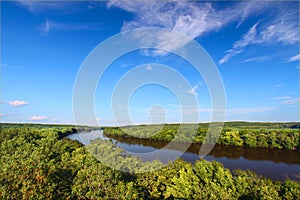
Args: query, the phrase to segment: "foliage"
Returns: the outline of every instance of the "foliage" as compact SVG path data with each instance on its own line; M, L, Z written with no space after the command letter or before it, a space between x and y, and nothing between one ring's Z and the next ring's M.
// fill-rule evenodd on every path
M237 170L233 172L223 167L222 163L199 160L192 164L179 159L158 170L150 170L163 164L158 161L151 163L143 163L140 159L126 155L122 149L118 149L109 141L95 140L89 148L85 148L79 143L66 138L60 139L61 127L45 127L41 128L27 127L6 127L0 131L2 137L0 147L0 199L297 199L300 195L300 184L294 181L277 182L257 175L253 172ZM120 167L133 165L150 171L143 173L138 173L119 171L100 162L96 158L102 154L109 159L113 156L120 158ZM229 133L231 143L237 139ZM98 153L94 158L89 152ZM234 131L235 137L238 131ZM66 131L71 130L67 127Z
M298 126L299 123L272 123L226 122L217 142L217 144L226 145L256 147L263 147L281 149L300 149L300 130ZM208 129L208 124L184 124L179 126L179 124L165 124L163 125L145 125L121 127L104 127L104 133L106 136L121 137L146 138L150 140L165 141L169 141L173 140L177 141L186 142L202 143L211 139L206 137Z

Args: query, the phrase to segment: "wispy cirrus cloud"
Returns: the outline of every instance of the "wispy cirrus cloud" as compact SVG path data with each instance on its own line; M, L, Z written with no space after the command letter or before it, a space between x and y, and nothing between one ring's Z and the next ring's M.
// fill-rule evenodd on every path
M273 88L281 88L285 85L281 84L277 84L273 86L275 87Z
M243 108L234 108L228 109L225 111L229 114L234 114L234 115L238 114L242 114L257 113L272 111L276 110L279 108L272 106L259 106L259 107Z
M8 114L0 113L0 117L6 117L10 115L11 114Z
M147 71L151 71L152 70L152 66L151 65L147 65L145 69Z
M243 35L241 39L235 42L232 48L226 51L224 56L219 61L220 65L226 63L233 57L243 52L245 47L256 44L266 44L279 43L285 45L295 44L298 40L299 35L298 26L298 12L290 5L284 4L282 5L276 2L276 6L273 2L235 2L227 6L222 7L218 6L213 2L168 1L141 1L111 0L107 3L108 8L113 7L117 7L134 14L134 19L123 23L122 31L143 27L161 27L181 33L192 39L199 37L212 32L216 32L233 22L238 23L237 28L250 16L256 16L265 12L266 9L272 10L273 14L267 17L267 19L253 25L248 32ZM165 47L164 45L168 45L166 49L171 50L185 45L187 41L178 40L175 38L173 40L167 36L160 35L157 39L158 41L157 48ZM154 51L154 55L165 55L167 52ZM164 41L173 41L168 44ZM251 60L246 61L250 62Z
M245 2L239 2L223 9L218 9L213 2L201 2L179 1L157 1L135 0L131 1L121 0L110 0L107 5L109 7L117 7L135 14L136 18L133 20L124 23L122 30L127 30L140 27L162 27L174 30L193 38L200 36L205 33L217 30L231 22L240 19L241 14L245 17L256 11L262 10L268 4L256 4Z
M13 0L30 12L36 14L44 14L50 12L55 15L58 14L71 14L80 12L82 9L86 8L86 10L96 9L100 6L98 5L103 3L106 1L100 2L102 1L85 1L87 0L79 1L75 0L65 1L58 1L38 0Z
M105 119L97 117L96 120L97 121L103 121Z
M78 23L74 24L61 23L55 22L46 18L44 22L40 24L40 30L42 34L46 34L51 31L54 30L72 31L77 30L98 30L103 28L100 23L95 23L77 24Z
M0 64L0 67L3 69L20 69L24 67L14 65L2 64Z
M277 96L279 97L275 97L272 99L277 101L278 100L287 100L293 98L290 96Z
M198 90L199 85L195 85L195 86L186 92L189 94L193 94L191 95L197 96L198 94L196 92L197 88Z
M45 116L33 116L29 118L28 119L28 120L33 121L44 121L49 119L49 117Z
M65 13L70 13L73 9L73 12L77 11L76 6L74 6L75 1L47 1L29 0L17 0L16 2L27 10L32 13L42 13L46 11L53 11Z
M238 114L243 114L256 113L272 111L279 109L275 106L255 106L257 107L252 107L234 108L220 109L216 109L215 112L225 112L225 113L233 115ZM199 107L190 106L192 107L186 106L181 107L180 105L174 104L169 104L170 107L179 109L177 110L184 113L190 113L197 112L202 113L200 112L207 113L212 113L215 111L211 108Z
M277 96L279 97L274 97L273 99L276 103L278 105L300 105L300 97L284 96Z
M117 7L132 13L136 16L133 20L125 22L122 28L122 32L130 29L144 27L161 27L181 33L192 39L194 39L208 33L218 31L225 26L235 21L240 21L242 16L245 18L254 12L263 11L263 8L269 4L263 3L257 4L246 2L238 2L229 6L220 9L212 2L202 2L180 1L144 1L146 0L139 1L135 0L131 1L121 0L111 0L107 3L108 8L113 7ZM175 49L186 44L184 41L173 40L167 49ZM165 44L164 42L171 39L161 36L157 39L162 41L158 44L158 48ZM157 54L163 55L164 53L158 51Z
M258 56L260 57L255 57L243 60L242 62L241 60L241 63L256 62L262 62L267 60L271 57L269 56Z
M288 59L287 62L291 62L298 61L300 60L300 54L293 56Z
M29 104L28 102L19 100L11 101L0 100L0 104L1 103L14 107L20 107L25 106Z
M279 8L274 8L274 17L268 21L264 23L260 21L256 23L242 36L240 40L236 41L233 45L232 48L226 51L224 56L219 60L219 64L223 64L229 61L233 57L243 52L246 47L253 45L270 45L279 44L285 46L291 45L298 44L299 40L299 19L298 17L299 13L295 9L291 9L289 13L284 9L280 10ZM292 61L297 59L297 57L291 57Z
M241 37L243 38L239 40L234 43L233 48L226 51L226 55L221 59L219 60L219 64L223 64L227 62L234 56L242 52L244 47L250 44L255 40L257 32L256 28L258 24L259 23L254 24L248 32Z
M285 105L300 105L300 98L298 97L294 97L292 98L280 101L278 101L278 104Z
M45 122L49 123L58 122L60 121L58 120L57 119L42 115L35 115L37 116L33 116L29 118L27 118L28 121L39 122Z

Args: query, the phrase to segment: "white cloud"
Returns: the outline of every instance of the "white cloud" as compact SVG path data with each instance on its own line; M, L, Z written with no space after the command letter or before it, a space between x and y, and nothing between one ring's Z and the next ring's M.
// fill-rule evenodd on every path
M168 104L169 107L173 107L177 108L181 106L178 104Z
M219 60L219 64L223 64L227 62L234 56L242 52L242 50L232 49L226 51L227 54L226 55L225 54L223 58Z
M9 114L0 113L0 117L5 117L11 115Z
M49 119L49 117L45 116L35 116L28 118L28 120L33 121L44 121Z
M47 19L44 20L46 21L42 23L40 27L42 32L44 33L48 33L52 27L51 23L52 24L52 22L51 22Z
M278 84L273 87L278 88L280 88L284 86L282 84Z
M119 67L124 68L125 68L129 66L128 64L123 64Z
M219 64L223 64L227 62L234 56L242 52L243 51L243 47L247 46L252 43L255 39L257 33L256 28L258 24L258 21L257 23L253 25L247 33L242 36L242 39L239 40L235 42L232 49L226 51L226 52L225 56L221 59L219 60Z
M228 109L225 111L229 114L241 114L258 113L270 111L273 111L279 109L276 107L261 106L263 107L259 107L245 108L234 108Z
M275 97L272 99L277 101L278 100L285 100L293 98L290 96L280 96L279 97Z
M289 9L290 11L288 12L279 6L273 9L273 13L275 16L270 20L264 23L258 22L251 27L247 33L242 36L240 40L236 41L233 45L233 47L225 52L226 54L219 60L219 64L223 64L229 61L234 56L243 52L245 47L252 45L271 45L275 44L286 45L291 45L299 43L299 25L298 12L294 10ZM299 59L296 55L291 61L294 59Z
M32 13L42 13L49 10L59 12L57 11L67 14L65 13L69 13L77 11L76 7L74 7L74 2L70 1L45 1L29 0L23 1L25 0L18 0L17 2L23 7Z
M283 96L278 96L280 97L274 97L273 100L277 102L275 103L278 105L296 105L296 104L300 105L300 97Z
M211 108L198 107L190 106L192 107L186 106L182 107L179 105L170 104L169 106L178 109L178 112L181 112L186 114L199 112L200 113L208 113L212 114L214 112L220 113L224 112L230 115L243 114L256 113L272 111L277 110L278 108L274 106L262 106L246 108L228 108L224 110L225 109L217 109L215 110Z
M230 23L239 21L237 28L244 22L247 17L257 15L264 12L267 9L272 10L272 14L261 22L257 22L247 33L242 36L242 38L234 43L232 48L226 51L226 54L219 61L220 65L226 63L234 56L243 52L245 47L256 44L270 44L279 43L283 45L289 45L297 43L299 38L298 11L296 11L286 4L275 4L271 2L236 2L222 8L218 8L214 2L169 1L139 1L135 0L131 1L121 0L110 0L107 5L109 7L117 7L135 14L134 20L124 22L122 31L143 27L161 27L181 33L192 39L194 39L208 33L218 31ZM188 41L180 40L161 35L157 37L158 43L156 48L163 48L171 51L185 45ZM168 53L154 50L153 55L164 55ZM255 61L263 61L263 58L254 60ZM144 35L139 38L144 39ZM151 55L148 51L146 55ZM167 44L166 41L172 41ZM247 60L249 63L251 60Z
M210 32L214 32L219 30L223 27L232 22L240 19L240 15L246 17L251 13L263 10L266 4L260 4L245 2L238 2L229 7L225 7L223 10L218 9L213 2L202 2L180 1L151 1L139 0L141 1L134 0L130 1L124 0L110 0L108 3L108 8L113 7L117 7L130 12L134 13L135 17L134 20L125 22L122 28L122 32L130 29L144 27L161 27L181 33L192 39L201 36ZM166 41L171 41L167 49L172 50L182 46L186 44L186 41L178 40L166 37L161 35L157 38L160 42L157 48L164 46ZM160 55L167 54L157 51L156 54Z
M9 69L20 69L24 67L14 65L2 64L0 64L1 69L2 68Z
M236 41L233 47L235 49L241 48L247 46L252 43L253 43L256 37L257 33L257 32L256 28L259 23L258 21L256 24L254 24L246 34L242 36L242 39L238 41Z
M72 31L73 30L98 30L102 28L104 28L98 23L80 24L68 24L55 22L46 18L44 22L40 24L40 30L43 34L47 34L49 31L54 30Z
M0 103L3 103L10 106L15 107L20 107L28 105L29 103L25 101L17 100L13 101L9 101L1 100Z
M199 85L195 85L194 87L189 90L188 89L188 93L196 96L198 95L196 92L197 88L198 90Z
M290 58L289 58L287 62L291 62L298 61L300 60L300 54L293 56Z
M254 62L252 61L257 62L261 62L266 60L270 58L270 56L258 56L260 57L255 57L243 60L244 61L240 61L243 63Z
M278 105L300 105L300 97L283 96L277 96L279 97L274 97L273 100L277 102L275 103Z
M279 101L278 104L285 105L300 105L300 98L299 97L295 97L293 98L288 99L281 101Z
M151 65L147 65L146 68L147 71L151 71L152 70L152 66Z

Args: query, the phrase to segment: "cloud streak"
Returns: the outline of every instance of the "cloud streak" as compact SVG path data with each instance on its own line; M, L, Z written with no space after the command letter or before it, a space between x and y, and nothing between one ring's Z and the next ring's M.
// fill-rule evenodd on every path
M25 0L18 0L17 2L23 7L27 10L32 13L43 13L46 11L54 11L66 14L67 13L72 13L77 11L77 7L75 6L74 5L74 1L45 1L29 0L23 1ZM78 3L75 5L79 5Z
M211 2L200 2L178 1L144 1L146 0L139 1L135 0L131 1L121 0L110 0L108 3L108 8L113 7L117 7L135 14L136 18L131 21L125 22L121 30L129 30L133 28L145 27L161 27L170 29L179 32L192 38L198 37L208 32L217 30L231 22L239 19L241 15L247 16L250 13L256 10L262 10L265 4L256 4L244 2L234 4L221 10L216 9L214 4Z
M257 33L256 28L258 24L257 22L256 24L254 24L248 32L242 36L242 39L241 39L234 44L232 49L226 51L227 54L221 59L219 60L219 64L223 64L227 62L234 56L242 52L243 52L243 48L248 45L252 43L255 39Z
M0 113L0 117L6 117L10 115L11 114L8 114Z
M70 31L79 30L86 30L95 31L103 28L99 23L87 24L68 24L55 22L46 18L44 22L40 24L40 30L42 34L46 34L51 31L56 30Z
M300 103L300 97L284 96L280 96L278 97L274 97L273 100L277 102L275 103L278 105L298 105L299 107Z
M272 99L276 101L279 100L287 100L293 98L290 96L281 96L277 97L275 97Z
M277 110L278 108L274 106L257 106L259 107L239 108L228 108L224 110L222 109L216 109L215 112L224 112L228 114L234 115L238 114L242 114L257 113L271 111ZM176 108L178 112L189 113L193 113L197 112L201 113L211 113L211 114L215 111L211 108L200 107L196 107L190 106L192 107L187 106L181 107L180 105L174 104L169 104L170 107L175 108Z
M49 117L45 116L33 116L29 118L28 119L28 120L33 121L44 121L49 119Z
M9 101L1 100L0 103L6 104L6 105L14 107L20 107L28 105L29 103L25 101L17 100L13 101Z
M198 90L199 85L195 85L194 87L189 90L188 89L188 94L193 94L191 95L197 96L198 94L196 92L197 88Z
M266 20L262 20L262 22L258 22L251 27L249 31L244 34L241 39L235 42L232 48L226 51L224 56L219 61L220 65L226 63L233 57L243 52L245 47L256 44L268 44L279 43L283 45L290 45L298 42L299 33L298 28L298 12L291 8L290 4L282 4L270 2L238 2L232 3L228 6L219 7L213 2L168 1L142 1L135 0L131 1L121 0L110 0L107 4L108 8L115 7L125 10L134 14L134 19L123 23L122 31L126 31L134 28L149 27L159 27L164 28L181 33L192 39L199 37L212 32L217 32L231 23L238 23L237 28L250 16L257 16L262 13L267 9L272 10L272 15L268 16ZM157 48L165 46L165 41L172 41L166 49L173 50L185 45L187 42L174 40L161 36L157 38L158 42ZM165 55L167 52L154 51L154 55Z
M236 108L228 109L225 111L229 114L234 114L234 115L238 114L242 114L257 113L272 111L279 109L277 107L269 106L271 107L267 106L262 106L260 107L244 108Z
M283 105L300 105L300 98L298 97L293 97L295 98L291 98L283 100L278 102L278 104Z
M24 67L14 65L2 64L0 64L0 67L3 69L20 69Z
M46 123L51 122L49 123L53 122L57 122L56 123L60 121L54 118L51 118L47 116L39 115L36 116L33 116L29 118L27 118L28 121L41 122L48 122Z
M151 65L147 65L145 69L147 71L151 71L152 70L152 66Z
M107 3L108 8L115 7L125 10L134 14L136 16L133 20L125 22L122 28L122 32L128 30L135 28L148 27L159 27L164 28L181 33L192 39L202 36L211 32L215 32L219 30L232 22L240 20L240 16L246 17L254 12L262 11L266 4L257 4L245 2L238 2L219 10L214 2L201 2L179 1L139 1L135 0L131 1L121 0L111 0ZM171 49L175 49L186 44L180 41L173 41ZM161 44L168 39L161 36L158 40L161 40Z
M277 44L286 46L291 45L297 44L299 41L299 22L298 15L297 11L290 10L290 12L286 12L286 9L279 10L278 8L274 8L275 17L264 23L260 22L255 23L248 31L248 32L243 35L240 40L236 41L233 45L232 48L226 51L224 56L219 60L219 64L223 64L229 61L233 57L243 52L246 47L253 45L272 45ZM295 57L290 58L289 62L299 59L296 55Z
M289 58L287 62L291 62L298 61L300 60L300 54L293 56L290 58Z
M240 61L243 63L254 62L260 62L268 60L270 57L271 56L258 56L260 57L255 57L243 60L244 61Z

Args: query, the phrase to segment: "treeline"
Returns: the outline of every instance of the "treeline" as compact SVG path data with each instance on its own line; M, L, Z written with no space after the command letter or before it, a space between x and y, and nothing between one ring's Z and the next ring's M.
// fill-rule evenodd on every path
M60 129L75 129L78 131L76 132L85 131L98 130L102 128L100 127L95 126L77 125L59 124L44 124L26 123L0 123L0 127L1 129L14 128L20 128L39 129L47 129L51 128Z
M225 122L224 125L225 128L230 128L249 129L300 129L300 123L298 122L283 122L285 123L279 122L253 122L237 121L234 121L230 122Z
M61 138L69 134L86 131L98 130L102 128L100 127L93 127L81 125L74 125L54 124L40 124L20 123L0 123L0 127L2 134L3 138L0 138L0 141L12 135L17 132L19 132L15 130L23 131L25 130L30 131L34 131L38 130L40 131L44 131L51 130L58 131L59 137ZM7 133L9 134L4 134Z
M260 123L238 122L226 122L217 141L217 144L226 145L256 147L264 147L280 149L300 149L300 128L297 128L300 123ZM210 138L206 138L208 128L208 124L181 124L183 125L175 124L166 124L162 125L145 125L121 127L108 127L104 128L104 134L108 136L131 137L144 138L161 141L170 141L174 139L175 141L199 143L208 142ZM215 141L213 137L218 138L212 134L211 137L212 137L211 141Z
M109 141L96 140L87 148L83 147L79 142L65 138L59 139L60 128L56 129L14 128L1 129L0 136L5 136L0 145L0 199L299 199L300 193L300 184L294 181L288 180L284 182L275 181L259 176L252 172L237 170L232 173L221 164L217 162L211 162L200 160L193 164L180 160L174 162L158 170L142 173L133 173L133 169L141 168L149 170L163 164L157 161L153 163L144 163L139 159L127 155ZM128 172L123 172L106 166L113 163L113 158L117 158L118 167ZM104 159L102 164L96 157Z

